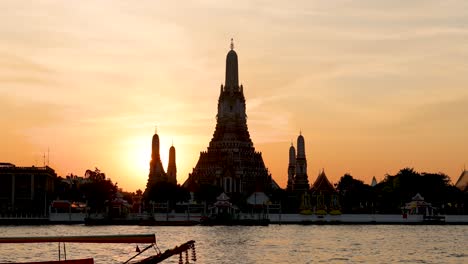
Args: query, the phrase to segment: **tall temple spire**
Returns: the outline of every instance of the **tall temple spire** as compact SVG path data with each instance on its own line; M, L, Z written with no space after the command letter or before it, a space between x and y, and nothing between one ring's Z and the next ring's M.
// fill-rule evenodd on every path
M297 156L301 158L305 158L305 147L304 138L301 133L298 137L297 142Z
M246 119L246 111L245 98L243 92L243 86L239 86L238 75L238 62L237 53L233 49L234 47L232 42L231 45L231 49L228 53L226 59L226 65L225 86L221 85L220 94L218 102L218 111L217 116L218 122L222 121L224 126L224 122L232 121L237 123L241 126L245 126L245 130L247 130Z
M237 55L234 49L233 39L231 39L231 49L228 53L226 59L226 70L225 83L225 87L232 90L237 90L239 85L238 76L238 60Z
M371 187L373 187L377 185L378 184L376 179L374 175L371 182Z
M289 164L293 164L293 166L296 162L296 152L294 147L292 143L289 150Z
M296 162L296 151L292 143L291 144L289 151L289 156L288 173L287 190L292 192L293 188Z
M170 183L177 184L177 180L176 173L177 175L176 161L176 157L175 148L173 145L170 147L169 154L169 159L167 171L168 178L168 182Z
M301 130L300 134L297 139L297 152L295 172L293 189L298 192L301 193L305 192L309 190L309 184L307 172L307 162L305 152L305 146L304 137L302 136L302 132Z
M155 130L155 134L153 135L152 142L152 160L160 160L160 144L159 137L157 133L157 130Z
M160 155L160 142L159 137L157 133L157 131L156 130L154 136L153 134L152 143L152 149L150 165L150 170L148 179L147 186L144 193L145 197L148 197L150 190L156 183L161 182L166 182L167 180L167 175L164 170L161 160Z

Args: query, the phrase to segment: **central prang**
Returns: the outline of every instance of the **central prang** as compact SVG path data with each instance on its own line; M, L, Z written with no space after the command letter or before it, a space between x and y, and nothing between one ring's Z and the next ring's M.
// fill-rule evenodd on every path
M207 151L200 153L200 157L195 168L183 185L193 191L197 191L204 185L214 186L222 188L225 193L240 193L248 195L256 191L269 192L274 184L276 185L272 179L270 174L263 161L262 154L255 151L247 126L246 103L243 90L243 86L239 85L238 62L238 56L231 41L231 50L227 53L225 84L221 85L216 119L217 121L215 131L208 147Z

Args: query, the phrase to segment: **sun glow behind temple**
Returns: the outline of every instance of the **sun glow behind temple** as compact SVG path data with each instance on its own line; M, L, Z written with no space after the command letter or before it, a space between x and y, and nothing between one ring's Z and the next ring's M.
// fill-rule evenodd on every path
M151 133L147 136L142 136L131 138L127 140L125 145L126 150L128 151L126 155L123 155L122 160L123 164L125 164L128 175L129 173L128 178L138 182L140 187L143 188L147 179L149 171L149 166L151 158ZM161 151L160 154L161 160L164 168L167 169L168 159L168 151ZM169 150L171 143L167 144L167 140L161 140L160 143L161 149L165 149Z
M290 141L301 128L307 140L306 152L310 153L309 174L325 167L330 181L335 182L346 172L369 183L373 176L380 180L404 167L413 167L419 171L439 171L447 173L455 181L466 161L468 121L468 76L466 72L467 36L467 2L454 0L447 4L438 1L406 2L364 0L359 2L333 3L329 1L300 1L295 5L279 2L265 4L253 1L226 3L186 1L180 13L180 5L170 2L148 1L133 5L117 0L111 5L105 2L44 1L33 2L7 1L0 2L2 13L0 55L0 109L0 122L9 125L0 131L0 160L26 166L41 163L41 154L50 147L51 163L61 177L71 173L79 175L97 166L128 192L144 188L149 167L151 138L154 122L161 122L161 159L165 168L172 139L177 150L178 182L183 182L196 164L200 151L206 148L215 125L217 90L224 76L224 64L219 58L225 57L228 41L234 36L243 63L238 73L246 87L249 130L271 173L280 186L286 187L288 157L278 153L287 153Z

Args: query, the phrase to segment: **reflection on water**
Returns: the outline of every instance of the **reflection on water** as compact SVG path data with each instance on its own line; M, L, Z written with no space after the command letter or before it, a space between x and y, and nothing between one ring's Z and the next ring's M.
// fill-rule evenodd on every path
M329 226L271 225L267 227L151 227L129 226L102 226L90 227L81 225L65 226L0 226L0 235L5 236L44 236L67 235L88 235L156 233L159 248L163 251L192 239L196 241L197 263L396 263L468 263L468 252L466 248L468 241L468 226L433 226L337 225ZM121 244L81 244L67 243L67 258L94 257L96 263L122 263L135 253L135 245ZM43 260L56 260L58 255L57 243L47 243L45 244L0 244L0 262ZM178 257L174 257L163 263L178 263Z

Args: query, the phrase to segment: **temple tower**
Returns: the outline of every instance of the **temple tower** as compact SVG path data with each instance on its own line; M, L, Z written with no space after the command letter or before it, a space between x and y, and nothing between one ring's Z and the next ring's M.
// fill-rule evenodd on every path
M161 159L160 156L160 143L158 133L157 135L157 131L153 136L152 141L152 157L150 163L150 171L149 178L155 183L163 181L167 181L167 176L162 165Z
M297 153L295 171L295 175L294 179L293 190L297 192L305 192L309 190L309 184L307 172L307 162L305 152L305 145L304 138L301 134L298 136L297 143Z
M369 186L374 187L378 184L376 179L374 175L371 182L371 185Z
M174 146L171 146L170 150L169 151L169 160L168 164L167 171L168 182L173 184L177 184L177 176L176 178L177 172L176 163L176 159L175 155L176 155Z
M226 57L226 68L225 85L221 85L218 103L216 119L217 121L214 133L208 147L207 151L200 153L200 158L192 172L184 185L190 189L195 190L200 186L205 184L218 186L224 189L225 193L250 193L256 191L268 191L274 183L263 161L262 154L255 151L247 126L246 103L243 91L243 85L239 86L238 61L238 57L231 39L231 48Z
M168 180L167 174L166 174L162 165L161 159L160 156L160 143L158 135L156 131L152 139L152 151L150 165L150 170L148 178L148 180L146 188L144 195L147 196L150 189L156 184L160 182L167 182Z
M294 147L292 143L291 144L289 151L289 157L288 174L287 189L288 191L292 191L293 189L294 179L296 167L296 152Z

